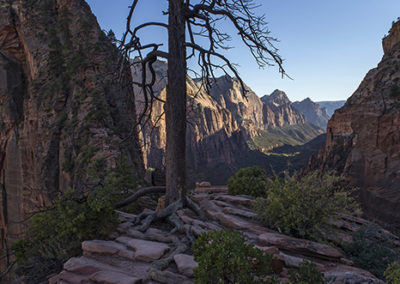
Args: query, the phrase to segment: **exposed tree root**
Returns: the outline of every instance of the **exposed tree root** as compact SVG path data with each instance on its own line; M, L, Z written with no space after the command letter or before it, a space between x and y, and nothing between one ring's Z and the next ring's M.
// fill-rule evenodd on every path
M164 271L174 259L174 255L185 252L189 249L191 244L195 241L195 237L208 230L197 224L188 224L182 221L177 212L182 209L186 208L192 210L201 220L206 221L206 216L202 209L192 200L188 196L184 201L180 200L176 201L160 211L145 211L136 216L133 229L128 230L128 234L133 237L153 241L168 243L172 245L171 251L163 258L154 262L149 273L152 279L164 283L185 283L185 279L180 276L170 272ZM165 192L165 187L149 187L140 190L128 198L115 205L116 209L127 205L141 197L149 194ZM157 234L147 231L153 223L159 221L165 221L172 225L172 229L169 235L165 235ZM181 238L173 234L177 232L183 235Z
M143 188L139 190L135 193L129 197L124 200L119 202L114 205L114 208L118 209L125 206L130 204L138 199L143 196L150 195L148 194L165 193L166 191L166 187L164 186L155 186L153 187L149 187Z

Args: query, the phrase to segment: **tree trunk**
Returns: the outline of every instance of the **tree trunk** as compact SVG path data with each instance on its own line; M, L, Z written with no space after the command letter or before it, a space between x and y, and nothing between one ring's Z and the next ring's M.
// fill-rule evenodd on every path
M166 123L166 206L180 199L184 200L186 193L185 186L186 164L185 158L186 116L186 50L184 45L185 41L185 25L184 0L169 0L169 28L168 35L169 39L168 74L168 82L165 109Z

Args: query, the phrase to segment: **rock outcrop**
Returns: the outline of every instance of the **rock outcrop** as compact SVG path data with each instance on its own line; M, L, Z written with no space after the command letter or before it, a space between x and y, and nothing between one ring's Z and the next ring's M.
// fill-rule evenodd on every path
M391 33L382 41L385 53L377 67L369 71L359 87L342 108L338 109L328 123L327 130L327 138L325 147L319 156L319 162L314 164L315 168L334 169L348 176L352 184L360 187L360 198L366 214L371 218L375 218L400 228L400 94L400 39L399 35L400 21L392 27Z
M327 125L327 123L330 117L326 108L322 107L318 104L314 102L309 98L307 98L302 101L293 103L293 107L303 114L304 115L306 120L313 124L318 126L325 130Z
M306 122L303 115L293 108L285 93L278 91L270 96L264 96L264 103L249 87L244 97L239 81L228 76L223 76L214 81L208 92L200 80L187 79L188 98L187 133L186 142L187 164L191 181L202 180L209 180L214 183L222 184L226 183L228 177L241 167L257 164L271 171L271 160L261 152L262 148L250 149L249 142L258 137L262 139L260 131L295 126L301 131ZM155 100L151 111L147 111L151 118L141 124L141 139L143 143L144 160L147 168L164 169L164 152L166 140L163 110L163 103ZM167 82L166 75L167 66L165 62L158 61L153 65L156 73L154 92L160 100L165 99ZM145 101L141 89L136 87L135 92L136 103L139 118L144 109ZM141 70L133 64L132 70L133 80L138 83L141 79ZM319 129L312 132L310 139L320 134ZM273 148L282 144L268 145ZM146 78L152 78L149 71Z
M123 154L134 166L135 174L140 177L143 173L143 166L137 134L133 127L136 123L135 108L132 89L128 87L131 80L130 72L125 72L120 79L129 83L122 84L111 74L118 74L119 69L115 65L119 53L99 27L85 0L13 0L0 0L0 198L0 242L2 269L9 264L8 251L11 243L22 236L26 225L25 220L34 212L47 205L62 191L70 187L80 188L86 181L86 170L94 161L103 158L109 168Z
M273 126L294 125L301 124L305 124L305 117L297 110L293 106L291 102L287 96L283 91L279 90L275 90L271 95L264 95L261 99L272 111L274 113Z
M50 278L49 283L84 283L92 281L96 283L108 283L112 284L123 283L194 283L193 270L197 265L192 256L190 248L182 252L180 248L183 243L189 245L189 240L186 235L177 233L172 234L166 224L158 226L154 225L144 232L139 232L133 224L136 216L120 212L121 224L110 240L104 241L95 240L82 243L83 256L70 259L64 265L63 271L59 274ZM288 269L298 269L302 261L310 261L316 264L318 270L323 272L329 283L341 284L348 283L384 283L369 272L354 266L353 262L345 258L342 252L332 246L307 240L287 236L265 227L253 218L257 215L250 209L254 200L246 196L231 196L226 194L226 187L204 187L195 189L191 197L206 214L207 220L200 220L188 209L179 210L177 214L181 222L192 227L191 232L196 236L203 232L211 230L229 229L239 231L245 236L246 240L265 252L274 255L274 260L272 266L275 272L283 283L288 280ZM337 221L333 223L332 235L342 236L331 241L336 247L340 247L346 242L352 240L351 234L363 225L370 224L366 220L342 214ZM172 263L161 271L154 269L157 262L166 257L171 257ZM399 246L398 238L383 229L381 234L386 239L391 239L394 244Z

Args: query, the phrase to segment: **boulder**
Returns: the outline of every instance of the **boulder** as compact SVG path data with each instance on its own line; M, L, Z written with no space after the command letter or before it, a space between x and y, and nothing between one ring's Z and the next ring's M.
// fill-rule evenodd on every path
M193 269L198 266L198 263L195 261L193 256L192 255L182 254L177 254L175 255L174 256L174 260L177 266L179 273L180 273L188 277L193 277Z

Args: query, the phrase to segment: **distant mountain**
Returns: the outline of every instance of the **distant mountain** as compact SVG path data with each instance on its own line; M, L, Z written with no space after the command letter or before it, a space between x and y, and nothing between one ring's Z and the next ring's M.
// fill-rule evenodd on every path
M261 98L262 101L267 104L271 104L277 106L281 106L291 104L291 102L287 96L286 93L280 90L276 89L274 92L269 95L266 95Z
M296 109L304 115L307 121L324 129L326 129L326 126L328 121L330 117L326 108L322 107L318 104L314 102L309 98L307 98L300 102L295 102L291 105Z
M322 107L326 108L329 116L330 117L332 116L335 110L340 108L345 104L346 100L340 100L338 101L320 101L315 103L319 104Z
M291 102L283 92L277 91L260 99L248 86L244 97L239 81L228 76L222 76L213 82L209 91L204 88L201 80L187 79L188 101L188 115L187 138L186 148L189 179L192 182L206 179L215 184L224 184L230 176L240 168L255 165L260 165L270 173L278 172L287 168L286 156L272 157L264 154L272 149L286 144L293 145L304 144L323 132L320 128L309 125L302 114L292 107ZM165 161L165 147L166 137L162 103L157 100L152 110L151 119L141 126L141 137L143 144L144 161L147 168L163 169ZM156 95L163 100L166 94L166 63L161 61L154 63L157 75L155 89ZM143 110L143 96L141 90L136 87L135 92L136 104L139 111ZM141 75L141 70L133 68L132 73L134 81L138 81Z
M264 95L266 96L261 97L261 101L272 110L275 115L276 120L274 125L281 126L288 124L292 125L303 124L306 122L305 117L297 110L293 108L292 103L287 96L286 93L280 90L276 90L269 95Z

